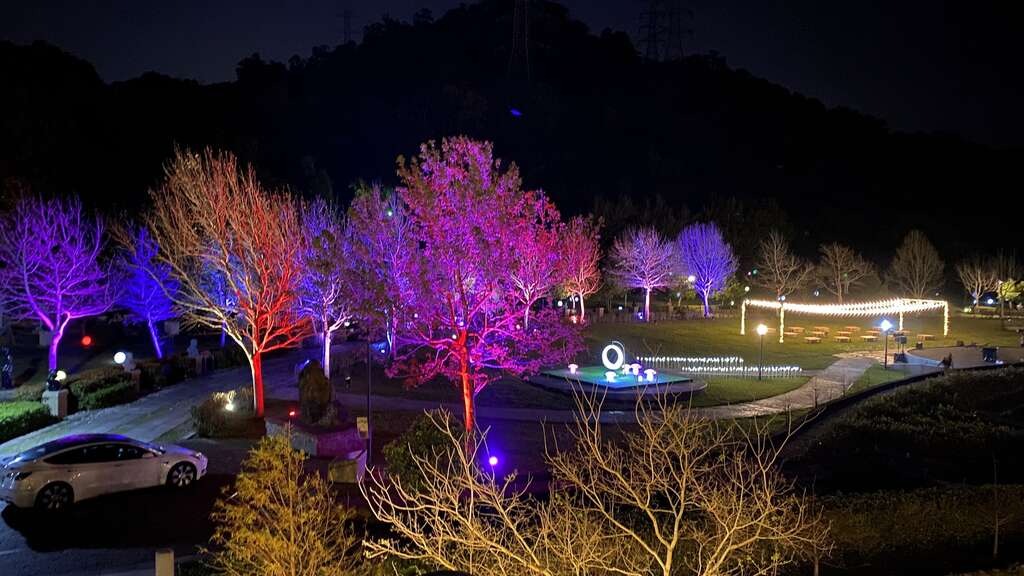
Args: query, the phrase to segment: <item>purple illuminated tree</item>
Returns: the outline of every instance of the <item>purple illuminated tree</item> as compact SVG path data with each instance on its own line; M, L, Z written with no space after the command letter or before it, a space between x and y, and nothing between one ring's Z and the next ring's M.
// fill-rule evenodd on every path
M735 273L737 266L735 257L730 246L724 239L715 223L696 223L682 230L676 241L678 254L684 273L693 276L693 287L702 300L704 318L711 317L709 301L712 296L723 289L731 276Z
M101 220L84 214L79 199L45 199L26 195L18 200L12 211L0 223L0 261L3 265L2 289L13 316L24 319L38 319L52 334L48 356L48 368L53 370L58 368L58 349L68 324L73 320L102 314L110 309L116 297L109 264L101 260L104 243L104 227Z
M163 353L156 327L156 323L175 317L172 299L178 290L179 284L172 274L170 266L157 260L159 248L150 235L147 228L133 226L129 229L116 231L115 236L121 245L121 249L118 261L123 279L122 288L118 303L129 311L125 322L133 324L145 324L150 335L157 359L163 359Z
M416 267L422 263L412 233L412 223L396 194L377 185L359 187L350 206L348 215L353 266L357 280L353 284L354 305L360 318L376 332L384 335L392 360L396 357L397 335L398 329L406 314L407 304L413 298L412 283L409 279L419 277Z
M654 228L630 228L616 239L610 253L611 273L619 285L625 288L638 288L643 290L645 295L644 321L650 322L650 298L652 291L666 286L671 282L674 254L674 250L671 242L665 239Z
M505 166L492 158L492 144L461 137L443 140L439 147L433 142L422 145L419 156L407 161L400 159L398 171L402 184L397 193L411 224L414 246L412 260L402 273L411 293L404 322L399 328L400 355L391 372L407 374L413 383L421 383L442 375L459 383L462 391L466 429L472 433L475 419L474 405L477 394L504 372L519 375L533 373L545 366L566 361L582 348L577 329L551 309L533 316L528 329L524 326L524 305L511 274L525 249L518 233L530 221L540 221L546 204L536 202L536 196L522 192L518 169L513 163Z
M601 285L600 259L601 253L599 242L599 223L591 219L578 216L571 219L566 227L561 247L564 281L562 287L567 294L579 297L580 313L580 322L585 321L585 298L597 292Z
M322 367L326 377L330 379L330 356L333 334L354 318L352 289L355 281L351 259L351 246L346 223L332 206L322 199L317 199L303 207L302 219L307 241L302 258L302 278L299 291L298 304L300 313L310 319L323 344Z

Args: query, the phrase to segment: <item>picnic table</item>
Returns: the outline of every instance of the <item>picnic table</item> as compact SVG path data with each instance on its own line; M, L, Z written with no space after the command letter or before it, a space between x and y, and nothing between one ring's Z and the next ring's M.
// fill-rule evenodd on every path
M805 342L813 344L821 342L821 338L814 336L809 336L804 338Z
M789 337L794 337L799 336L799 333L790 331L785 331L782 335Z
M850 342L850 337L847 335L839 335L835 336L835 341L840 342L846 343Z
M880 334L880 330L874 329L869 329L864 332L868 335L872 335L877 336Z
M863 334L865 335L861 335L861 339L867 342L869 341L872 342L877 341L878 337L877 335L873 334Z
M827 331L819 330L815 330L810 333L814 336L815 336L822 337L820 336L825 336L829 333Z
M840 331L837 331L836 334L838 336L850 336L851 334L851 332L849 331L844 330Z
M918 338L919 341L923 341L932 340L935 338L932 334L919 333Z
M862 329L861 328L857 326L845 326L844 329L845 330L849 332L858 332Z
M788 329L796 333L803 333L805 329L803 327L797 326L792 326Z
M829 331L829 327L825 326L814 326L814 330L818 331L822 331L827 333Z

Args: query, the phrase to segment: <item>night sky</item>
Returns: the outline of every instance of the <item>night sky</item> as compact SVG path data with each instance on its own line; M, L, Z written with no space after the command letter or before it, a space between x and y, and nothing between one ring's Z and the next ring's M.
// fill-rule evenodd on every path
M896 129L953 132L975 141L1001 146L1024 146L1024 113L1021 109L1024 22L1017 2L863 1L691 0L693 35L685 41L688 52L718 51L732 65L833 105L843 105L881 117ZM179 1L170 2L41 0L0 4L0 37L22 44L41 38L93 63L105 81L128 79L149 70L211 82L233 79L236 62L255 51L268 59L286 61L292 54L308 55L313 45L337 45L342 39L342 11L352 10L354 35L385 12L399 19L409 19L416 8L430 8L437 17L457 2L446 0L341 0L330 2L269 0ZM607 27L636 34L643 2L639 0L564 0L572 12L597 32Z

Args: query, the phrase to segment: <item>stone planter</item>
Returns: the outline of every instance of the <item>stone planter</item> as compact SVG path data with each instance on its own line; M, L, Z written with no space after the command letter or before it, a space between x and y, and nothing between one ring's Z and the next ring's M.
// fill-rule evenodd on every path
M364 450L366 446L366 440L359 433L355 424L347 424L338 427L324 428L305 425L295 420L276 418L265 418L266 434L272 436L284 435L287 426L291 425L291 443L292 447L314 457L341 458L345 459L350 455Z

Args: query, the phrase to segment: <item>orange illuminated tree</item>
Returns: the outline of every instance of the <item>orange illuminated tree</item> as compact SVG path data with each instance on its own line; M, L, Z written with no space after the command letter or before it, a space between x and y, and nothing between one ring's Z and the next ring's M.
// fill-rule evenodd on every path
M264 411L264 391L262 375L262 356L270 351L295 346L310 333L309 323L299 315L297 304L304 240L296 201L286 192L269 192L259 183L251 167L240 168L235 157L229 153L214 152L208 149L201 154L178 151L166 168L164 183L150 194L154 205L146 220L152 236L160 247L158 259L167 264L180 284L179 290L171 296L182 311L187 324L225 332L243 351L250 364L256 416L262 416ZM226 300L214 287L218 280L228 287Z

